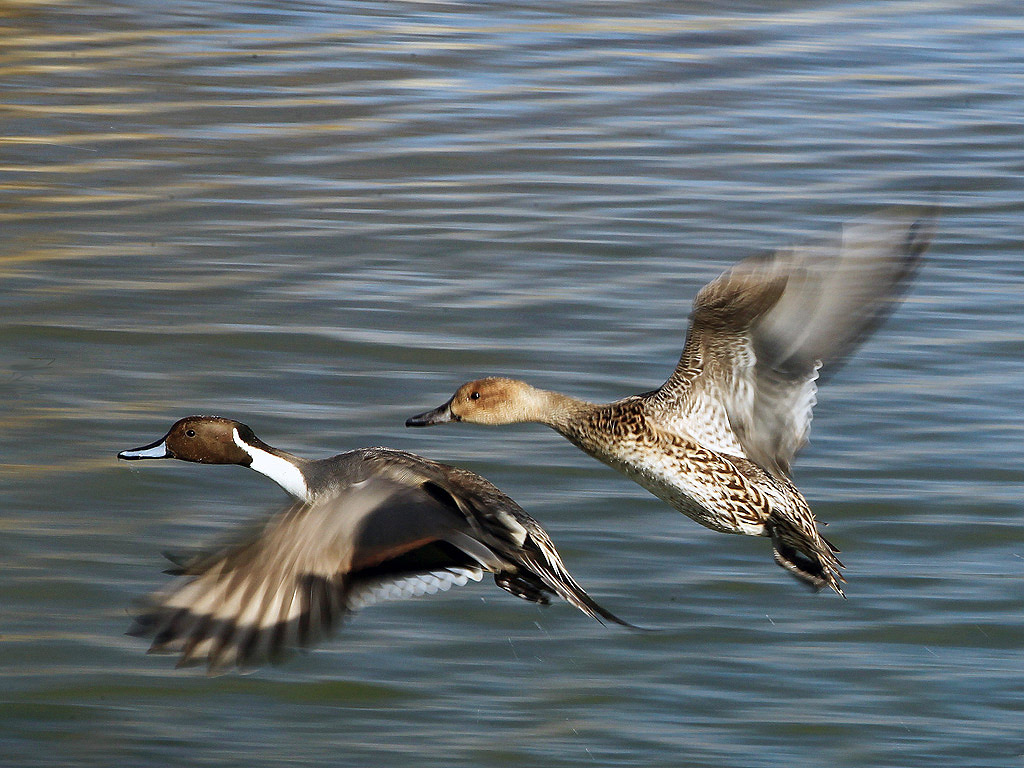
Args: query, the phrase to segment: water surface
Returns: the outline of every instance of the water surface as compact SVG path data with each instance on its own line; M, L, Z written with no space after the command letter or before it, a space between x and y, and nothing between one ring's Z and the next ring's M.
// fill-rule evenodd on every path
M1023 270L1020 259L1024 128L1024 24L1015 3L932 2L636 3L121 3L9 3L0 8L0 308L0 557L1 756L11 765L155 765L682 766L1019 766L1024 680L1021 375ZM812 437L794 475L848 563L849 599L807 593L772 564L767 542L704 531L542 427L404 429L404 418L441 402L464 379L506 373L604 401L659 385L677 360L690 299L701 285L739 257L813 237L880 206L938 196L945 209L940 235L904 305L819 394ZM271 443L311 457L376 443L412 450L485 473L546 525L578 579L612 611L662 631L643 635L602 627L564 604L540 610L483 583L429 599L367 608L321 649L255 675L206 678L144 653L145 644L123 636L132 600L164 584L162 550L200 544L285 502L274 485L240 468L116 464L115 452L158 438L175 418L200 411L239 417Z

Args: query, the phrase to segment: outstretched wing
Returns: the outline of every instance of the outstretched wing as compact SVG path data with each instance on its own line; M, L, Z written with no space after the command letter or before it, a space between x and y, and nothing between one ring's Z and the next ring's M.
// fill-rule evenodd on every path
M646 399L647 415L664 429L687 434L713 450L746 457L775 474L788 474L791 460L806 441L809 430L819 368L826 364L831 370L883 321L904 289L934 234L936 210L889 209L845 226L840 237L831 242L803 246L745 260L702 289L695 300L689 334L677 369L665 384Z
M153 638L152 652L180 653L180 665L207 663L211 673L234 666L249 667L281 658L290 648L311 645L337 625L346 614L374 602L446 590L492 571L499 586L524 599L546 604L549 595L558 594L590 616L626 624L596 604L569 575L544 530L506 495L474 473L426 461L416 455L384 449L367 449L349 454L352 461L365 462L366 477L323 499L295 506L271 519L261 532L241 543L179 564L179 581L149 598L129 633Z
M184 564L175 583L147 600L130 633L153 638L153 652L181 653L180 665L207 663L212 672L233 666L248 667L280 658L290 649L315 643L349 612L376 601L436 592L482 578L482 571L492 569L494 557L482 546L468 553L447 541L455 522L450 511L420 490L376 478L355 485L323 501L295 506L271 519L259 534L243 542Z

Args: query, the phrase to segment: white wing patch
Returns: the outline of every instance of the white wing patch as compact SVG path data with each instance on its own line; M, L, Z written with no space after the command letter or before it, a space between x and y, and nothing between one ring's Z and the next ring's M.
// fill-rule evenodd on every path
M794 453L807 441L810 430L810 426L813 416L813 409L817 402L816 396L817 390L817 380L822 363L818 361L815 366L813 375L805 381L798 398L793 402L793 434L796 439L791 449Z
M376 580L362 584L352 590L348 596L348 608L354 611L379 602L403 599L446 591L456 586L463 586L471 580L478 582L482 579L483 569L473 568L454 567L444 570L392 579Z

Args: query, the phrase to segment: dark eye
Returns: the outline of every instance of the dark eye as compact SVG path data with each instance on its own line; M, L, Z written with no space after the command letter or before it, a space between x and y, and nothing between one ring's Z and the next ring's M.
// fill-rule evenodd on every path
M478 400L480 397L480 393L475 391L476 392L471 393L470 398L470 399L474 400Z
M191 438L196 436L196 432L192 429L188 429L185 433L187 437Z

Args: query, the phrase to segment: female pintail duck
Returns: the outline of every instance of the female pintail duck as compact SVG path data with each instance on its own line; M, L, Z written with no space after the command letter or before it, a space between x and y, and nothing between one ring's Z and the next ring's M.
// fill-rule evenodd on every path
M891 209L846 226L838 242L805 246L743 261L703 288L695 298L689 331L677 369L659 389L606 404L595 404L505 378L486 378L463 384L446 404L409 419L406 426L424 426L459 421L489 425L536 421L554 429L584 451L620 471L697 522L717 531L771 537L777 563L816 589L827 586L843 595L836 548L820 535L812 511L789 477L790 461L807 440L819 367L839 361L878 325L908 281L934 232L935 211Z
M151 597L129 633L153 638L152 652L181 652L180 665L206 662L212 672L232 666L251 667L266 660L278 660L286 649L313 643L347 613L377 601L441 591L491 572L498 586L525 600L547 605L550 595L558 595L593 618L630 626L594 602L568 572L546 531L517 504L480 475L405 452L379 448L360 449L321 460L302 459L263 443L245 424L225 418L195 415L176 422L165 437L149 445L117 454L122 459L174 458L190 462L245 465L272 478L299 501L269 520L257 536L220 551L184 562L172 573L183 578Z

